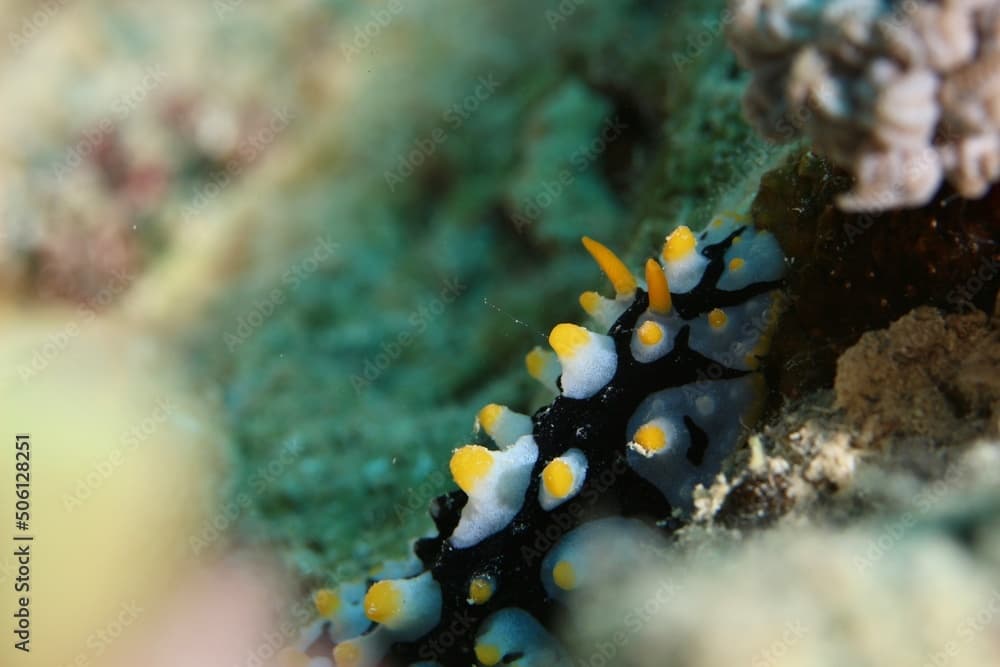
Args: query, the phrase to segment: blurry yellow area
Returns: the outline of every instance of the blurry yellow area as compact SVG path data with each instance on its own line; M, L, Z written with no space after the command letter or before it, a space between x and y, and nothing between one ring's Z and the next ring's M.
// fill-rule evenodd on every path
M0 310L0 492L4 498L0 506L0 607L4 621L0 665L99 665L113 638L149 620L173 586L198 560L189 545L189 536L198 533L216 502L225 460L218 420L208 400L188 390L167 345L141 328L110 316L94 319L78 309L25 313ZM31 585L31 654L13 650L12 619L16 598L13 588L17 567L12 557L14 528L13 490L15 434L29 432L31 445Z
M0 50L0 90L15 107L0 122L0 216L15 202L38 225L40 242L59 240L60 225L99 229L123 216L122 196L94 182L94 165L73 169L63 181L51 175L83 138L110 121L135 164L156 166L173 179L186 162L177 143L185 138L164 112L176 103L193 104L202 123L191 140L202 153L224 164L242 118L292 109L295 118L266 154L203 203L175 184L156 210L167 251L138 271L109 313L96 316L74 307L15 309L6 303L31 301L18 292L32 246L0 249L0 612L0 665L107 666L115 655L131 665L129 643L115 641L122 635L135 637L143 649L169 657L143 656L142 664L195 664L194 652L207 664L244 664L221 656L192 639L227 636L243 651L253 631L269 621L240 616L272 606L280 596L255 589L265 577L203 562L222 552L233 517L222 502L227 470L223 428L213 401L188 384L182 359L171 350L170 339L195 327L205 308L243 270L300 243L282 204L263 205L289 184L317 171L315 166L344 135L330 132L328 113L312 113L348 96L355 82L334 38L302 39L316 23L317 3L299 1L278 6L189 0L161 4L122 0L93 3L36 3L25 0L0 0L0 34L17 37L17 45ZM13 649L16 563L13 552L15 434L31 435L31 654ZM149 90L142 84L149 71L163 73ZM255 35L220 47L224 35ZM106 250L98 245L93 256L102 261Z

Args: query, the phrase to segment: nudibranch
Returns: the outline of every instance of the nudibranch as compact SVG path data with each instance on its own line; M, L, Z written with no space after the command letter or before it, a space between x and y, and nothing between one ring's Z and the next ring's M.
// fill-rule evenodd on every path
M430 511L438 534L415 541L412 561L391 564L365 584L349 584L314 595L319 619L304 632L298 647L285 652L287 664L318 667L506 665L531 666L571 665L571 659L553 632L554 623L582 589L634 564L639 544L654 542L682 522L691 509L694 487L711 482L758 412L764 395L760 369L778 311L784 258L774 237L745 223L742 215L718 215L699 235L682 225L669 234L658 257L648 259L639 278L609 249L588 237L582 243L614 287L613 298L585 291L579 301L604 334L570 323L556 324L547 338L552 351L535 348L525 357L529 373L559 395L531 417L495 403L483 407L474 422L484 444L469 444L454 450L449 467L458 489L433 500Z

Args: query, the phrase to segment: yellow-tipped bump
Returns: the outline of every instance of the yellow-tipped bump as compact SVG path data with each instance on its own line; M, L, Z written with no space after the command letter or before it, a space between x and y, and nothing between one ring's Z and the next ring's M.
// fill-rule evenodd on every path
M645 266L645 275L649 297L649 310L658 314L665 315L669 313L672 305L668 282L662 266L655 259L649 258Z
M713 329L720 329L726 325L728 321L728 317L723 310L716 308L708 313L708 322Z
M597 317L600 311L601 305L601 296L595 291L586 291L581 294L579 298L580 305L587 314L593 317Z
M567 561L559 561L553 568L552 574L555 584L560 588L564 590L571 590L576 587L576 574L572 564Z
M573 470L567 462L560 459L554 459L545 466L542 473L542 480L546 490L553 498L562 499L569 495L573 488L575 480Z
M549 363L548 355L541 347L537 346L525 356L525 362L529 375L540 382L545 382L545 370Z
M738 257L731 260L728 265L730 271L735 272L739 271L743 268L745 264L745 260Z
M469 599L473 604L480 605L484 604L490 600L495 590L494 582L488 577L479 576L472 579L469 586Z
M366 616L371 620L378 623L390 622L399 616L403 606L402 593L393 581L385 580L374 583L365 595L363 603Z
M573 324L563 323L555 326L550 333L548 341L550 345L560 359L571 358L590 341L590 333L586 328Z
M490 667L499 663L502 657L501 651L497 646L490 644L476 644L474 650L477 660L485 666Z
M351 640L339 643L333 648L333 656L335 664L339 667L353 667L361 662L362 649Z
M336 591L329 589L321 589L314 594L314 602L317 612L321 617L328 618L335 614L340 609L341 603L341 599L339 595Z
M663 429L653 423L649 423L643 425L637 430L633 439L636 443L646 451L652 453L658 452L665 448L668 444L666 434Z
M600 268L610 280L618 297L627 297L635 293L637 285L635 278L624 263L608 248L602 244L586 236L582 240L584 246L594 259Z
M664 334L662 326L656 322L648 320L637 328L637 335L639 340L643 345L650 346L655 345L663 340Z
M477 445L467 445L454 451L453 455L450 461L450 470L455 483L468 494L472 493L477 485L489 472L493 464L493 454L487 448Z
M482 428L488 433L494 432L498 421L503 413L505 407L498 404L492 403L483 407L478 413L476 419L477 428Z
M663 258L668 262L681 260L685 258L693 252L697 243L696 238L692 231L687 226L681 225L674 230L666 239L662 253Z

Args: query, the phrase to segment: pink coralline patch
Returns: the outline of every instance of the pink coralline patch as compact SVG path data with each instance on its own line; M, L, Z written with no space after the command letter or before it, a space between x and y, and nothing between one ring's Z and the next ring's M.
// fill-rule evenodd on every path
M105 309L119 299L141 272L144 258L134 230L121 223L99 225L87 230L69 226L47 236L35 253L34 260L36 267L33 283L37 296L46 299L55 299L72 302L93 310Z

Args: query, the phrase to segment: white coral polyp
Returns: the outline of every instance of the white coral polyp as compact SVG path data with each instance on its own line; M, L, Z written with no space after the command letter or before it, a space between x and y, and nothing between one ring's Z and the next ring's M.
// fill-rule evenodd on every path
M1000 6L998 0L973 0L884 2L879 0L731 0L730 42L741 63L753 72L745 98L746 114L761 134L772 139L789 140L788 121L834 162L853 172L855 188L837 200L843 210L874 210L923 205L931 199L946 179L965 197L981 197L1000 176Z

